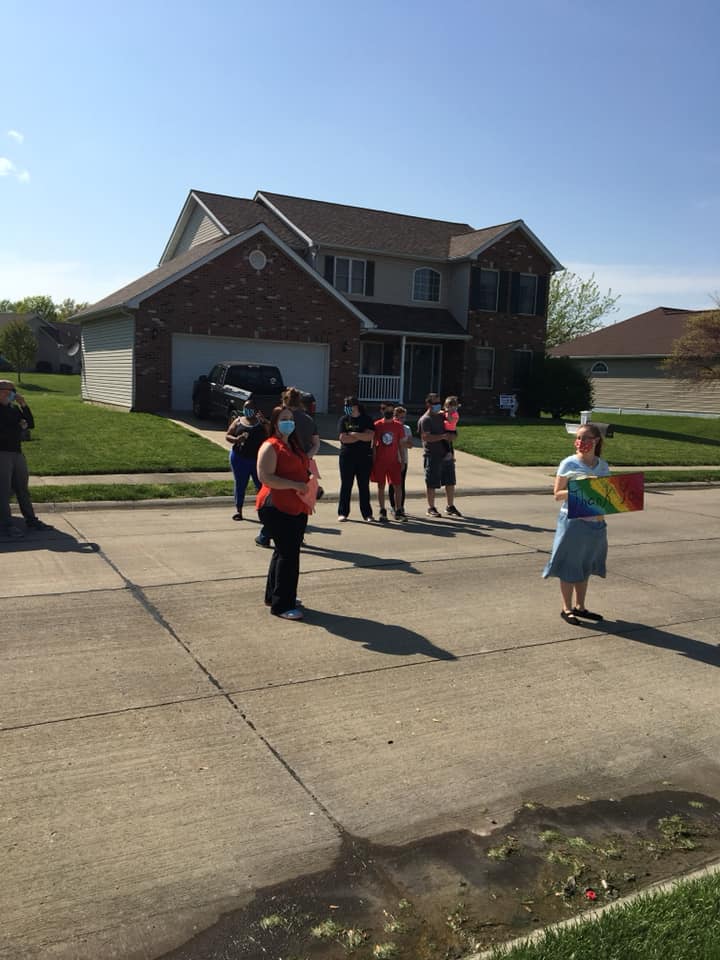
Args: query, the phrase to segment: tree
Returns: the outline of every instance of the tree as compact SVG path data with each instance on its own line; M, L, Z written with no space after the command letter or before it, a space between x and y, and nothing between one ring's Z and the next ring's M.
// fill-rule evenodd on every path
M527 387L526 406L528 413L532 416L539 416L541 411L550 412L554 419L558 419L567 414L576 414L583 410L592 409L593 391L591 380L567 357L545 357L533 364Z
M57 316L56 306L51 297L46 295L33 296L26 297L16 303L15 308L16 312L20 313L37 314L42 320L51 322L56 320Z
M610 288L605 295L601 293L594 275L585 280L571 271L563 271L552 276L549 287L546 344L549 348L594 331L601 325L600 321L602 317L618 309L616 305L621 296L613 296Z
M663 368L670 373L687 380L697 382L703 382L720 380L720 298L714 297L718 309L713 309L688 317L684 334L674 342L672 354L662 363Z
M16 312L15 307L16 306L15 302L7 299L0 299L0 313L11 313Z
M60 303L56 305L56 320L59 322L65 322L77 313L89 306L89 302L77 302L71 298L67 298Z
M34 362L37 350L37 341L27 322L20 320L15 320L6 325L0 332L0 351L13 366L16 370L18 375L18 383L22 383L21 378L22 370L32 366Z

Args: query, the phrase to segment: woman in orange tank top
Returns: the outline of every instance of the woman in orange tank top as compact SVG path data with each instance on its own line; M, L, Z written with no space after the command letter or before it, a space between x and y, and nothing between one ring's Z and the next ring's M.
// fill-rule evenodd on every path
M257 472L262 485L256 499L256 506L260 520L275 544L266 582L265 601L273 614L287 620L299 620L304 617L297 598L297 587L299 576L299 555L310 509L298 494L308 494L309 462L293 432L295 425L293 413L289 408L280 406L274 409L269 424L269 436L260 449L257 462Z

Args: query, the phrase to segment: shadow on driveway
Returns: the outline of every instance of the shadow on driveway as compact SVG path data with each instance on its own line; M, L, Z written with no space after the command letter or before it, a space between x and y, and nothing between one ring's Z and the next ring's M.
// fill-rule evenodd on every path
M387 624L370 619L346 616L317 610L309 610L307 620L314 626L322 627L335 636L362 644L364 648L374 652L397 656L409 656L416 654L433 659L449 661L458 659L452 652L436 646L420 634L396 624Z
M57 552L97 553L100 549L97 543L79 540L74 536L58 530L54 529L46 531L28 531L22 539L0 538L0 547L2 551L17 553L32 550L47 550Z
M597 632L620 636L633 642L668 650L674 651L680 655L715 667L720 667L720 644L709 643L639 623L623 621L605 621L597 624L585 622L585 626Z

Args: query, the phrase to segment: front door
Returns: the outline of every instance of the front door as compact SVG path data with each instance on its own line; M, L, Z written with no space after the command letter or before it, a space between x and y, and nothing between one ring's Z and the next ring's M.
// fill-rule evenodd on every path
M423 407L426 395L431 392L439 393L440 387L440 375L442 348L440 344L416 343L411 342L406 345L404 378L405 384L404 395L404 402L409 405Z

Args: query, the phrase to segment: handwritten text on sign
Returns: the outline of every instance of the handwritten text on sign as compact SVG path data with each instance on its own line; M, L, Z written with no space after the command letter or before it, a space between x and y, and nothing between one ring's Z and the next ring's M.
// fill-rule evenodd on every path
M609 477L590 477L579 480L570 480L568 484L568 518L589 517L642 510L644 506L644 473L633 473Z

